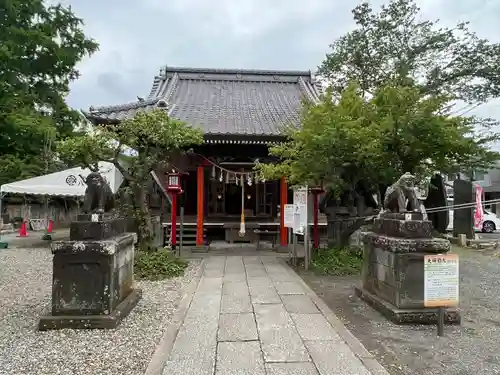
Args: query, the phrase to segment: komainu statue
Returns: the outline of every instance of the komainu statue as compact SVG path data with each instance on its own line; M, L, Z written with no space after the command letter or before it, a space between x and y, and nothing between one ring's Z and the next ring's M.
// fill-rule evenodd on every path
M88 213L102 213L111 211L114 207L114 197L110 187L101 174L97 172L92 172L87 176L85 181L87 185L83 206L83 212Z
M413 211L422 212L423 206L417 196L415 188L416 178L415 176L407 172L400 177L397 181L387 188L385 193L383 206L386 211L395 213Z

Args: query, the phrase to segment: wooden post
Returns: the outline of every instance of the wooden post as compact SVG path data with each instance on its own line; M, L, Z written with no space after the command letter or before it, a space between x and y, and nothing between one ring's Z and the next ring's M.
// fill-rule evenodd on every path
M196 244L198 246L204 246L204 240L203 236L204 232L203 230L204 224L204 166L198 166L197 173L197 221Z
M288 190L287 183L285 177L281 178L280 192L280 246L288 246L288 234L287 229L284 224L284 218L285 206L287 203L288 194Z

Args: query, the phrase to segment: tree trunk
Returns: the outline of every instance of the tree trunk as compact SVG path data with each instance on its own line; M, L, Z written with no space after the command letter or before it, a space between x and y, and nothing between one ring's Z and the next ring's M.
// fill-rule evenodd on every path
M134 209L133 216L137 232L138 240L138 245L139 249L144 250L148 250L153 248L152 244L152 240L151 225L150 226L151 218L149 208L147 200L147 194L146 189L144 185L134 186L133 203Z

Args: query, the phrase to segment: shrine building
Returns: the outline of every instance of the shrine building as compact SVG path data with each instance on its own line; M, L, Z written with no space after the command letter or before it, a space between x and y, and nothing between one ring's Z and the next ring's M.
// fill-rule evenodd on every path
M165 67L154 77L149 95L145 98L138 97L136 102L114 106L92 107L84 114L96 125L115 124L132 117L139 111L146 111L156 108L164 108L170 116L204 131L204 144L194 147L193 152L174 162L175 167L184 173L182 178L183 196L181 200L184 211L184 244L201 246L213 240L239 241L252 242L258 240L258 232L274 233L280 245L288 244L288 232L284 225L284 205L292 201L293 194L284 179L277 181L263 181L258 178L254 170L255 163L271 163L276 161L268 153L268 146L285 140L281 130L286 125L299 125L302 101L317 102L321 91L319 83L315 81L310 71L282 71L184 68ZM158 180L164 184L166 171L155 171ZM243 211L246 230L244 236L239 233ZM164 215L164 226L168 228L170 221L169 215Z

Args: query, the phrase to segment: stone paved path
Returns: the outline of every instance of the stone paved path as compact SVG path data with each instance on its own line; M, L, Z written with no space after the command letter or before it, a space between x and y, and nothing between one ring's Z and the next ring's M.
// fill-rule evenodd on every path
M202 277L183 323L179 331L164 369L163 375L368 375L372 374L362 363L331 325L306 293L299 277L279 259L269 256L221 256L206 258Z

